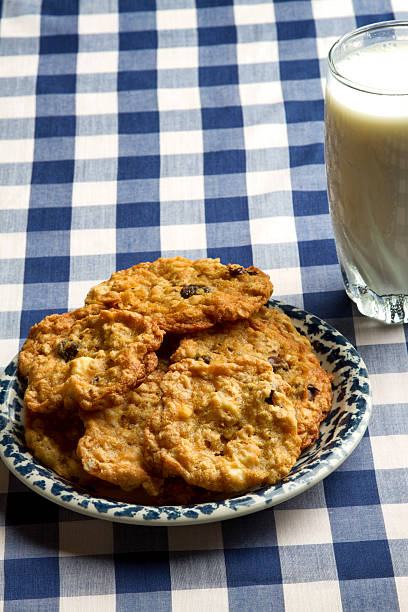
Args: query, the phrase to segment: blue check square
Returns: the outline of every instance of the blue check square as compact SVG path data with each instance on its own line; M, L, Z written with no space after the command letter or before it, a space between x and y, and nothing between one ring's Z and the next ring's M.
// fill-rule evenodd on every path
M220 151L208 152L204 154L204 173L207 175L216 175L240 173L244 173L246 169L246 160L245 151L241 150L229 150L227 151Z
M320 67L318 59L303 59L301 60L292 60L280 61L280 73L282 81L292 80L294 81L299 80L320 78Z
M118 91L127 91L138 90L155 89L157 86L157 70L135 70L133 71L119 71L117 85Z
M169 559L167 551L145 551L140 553L120 553L115 556L116 593L171 591Z
M143 112L123 112L118 114L118 128L119 134L131 134L154 133L158 133L160 128L159 117L159 113L156 111L147 111Z
M311 19L307 20L284 21L276 23L278 38L280 40L289 40L309 38L316 38L316 33L315 22Z
M373 541L347 542L335 543L333 544L338 574L339 580L350 580L376 578L393 576L393 567L388 542L385 540L377 540Z
M224 44L235 44L237 41L237 35L235 26L218 26L213 27L198 27L198 40L200 46Z
M5 601L51 598L56 598L60 596L59 587L59 562L58 557L43 557L39 558L34 558L6 559L4 562L4 597ZM20 610L23 609L24 604L20 603Z
M76 91L76 74L61 74L57 75L38 75L36 90L37 95L50 94L74 94Z
M75 115L69 115L67 116L51 116L37 117L35 123L35 138L65 137L70 136L75 136L76 132L76 119Z
M325 496L328 507L376 505L380 503L375 474L373 470L361 470L357 471L335 471L329 478L324 481Z
M71 221L72 209L69 207L53 207L51 208L30 208L28 212L27 232L40 231L70 230L71 226Z
M243 127L243 121L242 108L239 106L224 106L226 107L214 108L202 108L202 125L204 130L217 129L224 129L238 127Z
M40 39L40 54L70 53L77 53L78 49L78 35L74 34L59 34L61 35L43 36Z
M225 85L237 84L239 82L238 71L238 67L235 65L227 65L225 66L207 66L199 68L199 82L200 86L204 87L208 86Z
M227 579L228 586L231 588L253 585L270 584L278 584L282 582L282 577L279 556L278 547L262 547L224 550Z

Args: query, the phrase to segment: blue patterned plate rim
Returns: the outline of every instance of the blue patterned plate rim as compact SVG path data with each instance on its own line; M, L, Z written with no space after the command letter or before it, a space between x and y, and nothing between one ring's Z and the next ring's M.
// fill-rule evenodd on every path
M66 481L39 463L25 447L24 441L22 392L16 373L18 360L17 355L5 369L0 379L0 457L9 470L27 486L47 499L73 511L95 518L137 525L164 526L198 524L229 519L248 514L279 504L305 491L319 482L337 468L353 451L363 436L368 424L372 407L370 384L366 367L353 345L338 331L320 318L297 307L271 299L267 306L279 309L290 317L295 327L309 338L324 368L334 375L333 389L334 393L332 410L321 426L319 439L314 445L303 452L288 476L278 484L223 501L193 505L155 507L130 504L98 498L77 491Z

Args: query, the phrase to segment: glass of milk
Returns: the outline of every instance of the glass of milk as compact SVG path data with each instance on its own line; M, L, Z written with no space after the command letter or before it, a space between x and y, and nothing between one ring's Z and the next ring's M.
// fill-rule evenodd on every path
M329 54L325 112L325 151L329 202L338 256L347 293L363 314L388 323L408 322L408 22L393 21L374 24L356 30L344 36L334 44Z

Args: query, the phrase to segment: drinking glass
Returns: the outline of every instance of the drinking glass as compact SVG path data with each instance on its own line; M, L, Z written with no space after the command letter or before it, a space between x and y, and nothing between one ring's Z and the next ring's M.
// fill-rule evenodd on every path
M363 314L388 323L408 322L408 21L388 21L363 27L345 35L334 44L329 53L325 109L325 154L329 203L338 256L347 294Z

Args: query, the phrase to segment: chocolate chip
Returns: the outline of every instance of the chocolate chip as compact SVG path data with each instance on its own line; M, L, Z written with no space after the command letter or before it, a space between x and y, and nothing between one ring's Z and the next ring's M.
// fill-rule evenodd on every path
M76 357L80 348L80 344L74 341L64 340L57 345L56 350L58 356L62 358L66 362L68 362Z
M242 275L244 272L245 274L245 268L241 266L234 266L228 265L228 270L231 277L236 277Z
M309 401L313 401L319 391L319 389L312 385L310 385L307 387L308 391L308 399Z
M209 293L211 289L206 286L202 285L198 285L190 284L192 285L187 285L183 287L180 291L180 295L185 299L187 299L192 296L198 294L205 293Z
M255 270L246 270L246 271L249 275L254 276L258 274L259 273Z
M94 378L93 376L92 383L92 384L96 384L98 383L100 378L99 376L95 376Z
M211 357L207 355L203 355L202 357L201 355L201 359L207 364L209 364L211 360Z
M265 397L265 402L271 405L273 405L273 402L274 390L271 390L270 394L266 399Z

